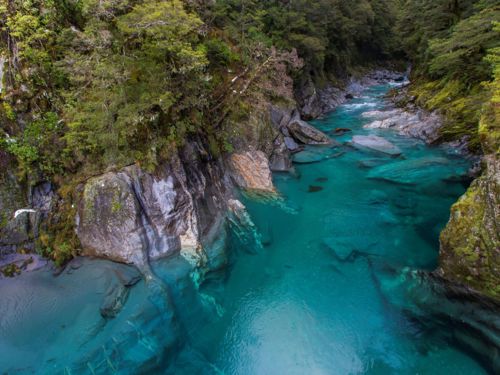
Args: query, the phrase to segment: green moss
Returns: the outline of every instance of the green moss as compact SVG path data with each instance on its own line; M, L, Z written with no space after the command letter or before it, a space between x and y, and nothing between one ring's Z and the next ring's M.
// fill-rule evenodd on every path
M8 120L15 121L17 116L13 108L8 102L4 101L3 104L3 108L5 115Z
M21 268L17 265L14 263L10 264L9 264L0 269L0 272L6 277L14 277L20 274L21 272Z
M495 253L500 246L495 229L495 223L497 219L491 211L488 193L491 183L485 176L474 182L474 183L456 204L452 206L450 221L441 235L441 267L447 277L470 286L477 290L496 298L500 298L498 287L500 280L496 267L498 266L498 259Z
M478 129L478 124L480 119L482 106L487 102L489 97L488 93L480 83L470 86L458 80L448 80L444 79L434 81L418 80L413 83L410 90L410 94L415 97L416 104L431 111L437 111L443 115L444 121L443 127L440 130L441 141L451 141L458 140L464 137L468 138L469 149L474 152L479 152L481 145Z

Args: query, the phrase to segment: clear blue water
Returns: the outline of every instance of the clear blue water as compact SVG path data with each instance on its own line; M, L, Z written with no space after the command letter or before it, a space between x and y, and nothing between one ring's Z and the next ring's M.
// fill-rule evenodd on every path
M376 131L363 129L362 125L369 121L360 117L364 111L383 108L385 104L381 96L388 90L386 86L370 88L362 97L349 102L324 119L312 123L326 132L339 128L349 128L353 131L335 139L340 142L348 142L355 134L377 134L391 141L403 150L403 155L398 158L342 147L336 149L316 148L312 150L332 157L318 163L297 165L297 177L279 174L275 178L276 186L296 213L291 213L278 207L251 201L245 202L267 245L258 255L239 254L227 280L206 288L206 292L215 295L224 314L193 333L195 346L224 374L460 374L467 375L484 373L483 369L467 355L438 339L423 336L417 327L412 325L401 309L389 305L378 287L371 264L375 262L399 269L406 268L432 270L437 266L439 233L448 219L450 206L465 189L462 184L442 179L464 173L468 164L449 149L427 146L421 142L399 136L387 130ZM412 183L402 184L373 177L383 175L383 167L404 161L399 174ZM411 169L412 162L422 165L421 159L440 161L444 163Z
M109 262L90 261L55 278L48 272L26 274L16 281L0 283L0 372L19 374L129 374L133 373L274 375L279 374L434 374L474 375L487 373L466 351L462 351L449 340L446 325L433 325L427 331L407 313L415 310L415 302L410 299L401 272L407 270L433 270L437 266L439 233L448 219L450 206L466 190L459 177L468 169L468 163L447 147L430 147L417 140L401 137L390 131L363 130L363 111L385 108L383 96L389 86L372 87L360 98L354 99L314 125L327 132L339 128L349 128L353 131L335 139L341 144L336 147L318 147L307 149L320 162L296 165L296 174L275 175L275 183L285 200L285 204L277 205L251 200L244 201L262 236L263 248L248 248L233 239L230 246L231 266L213 275L198 289L189 274L191 268L182 257L161 261L154 265L156 273L168 286L172 305L156 303L167 295L141 282L133 287L124 308L115 319L103 320L98 311L102 298L113 284ZM396 158L346 145L355 134L379 134L399 146L404 153ZM427 299L427 289L419 290L420 298ZM164 311L173 305L176 311Z

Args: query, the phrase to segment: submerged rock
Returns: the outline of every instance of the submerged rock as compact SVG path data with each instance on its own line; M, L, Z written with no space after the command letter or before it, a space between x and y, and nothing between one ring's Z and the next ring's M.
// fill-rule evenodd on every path
M104 260L79 258L77 269L70 263L60 275L54 277L49 267L34 272L22 274L14 280L0 279L0 294L2 298L0 313L2 320L0 327L0 368L8 373L88 373L105 374L114 372L127 373L157 373L164 355L173 349L180 340L180 330L171 305L161 309L153 300L156 296L149 288L148 283L142 281L139 271L133 267Z
M381 137L372 135L367 136L363 136L357 135L352 138L352 142L355 147L371 149L380 152L393 156L397 156L402 153L401 149L385 139Z
M500 323L498 316L500 309L498 302L483 296L462 286L451 283L447 280L434 274L411 270L406 268L400 271L394 270L387 266L377 265L372 262L370 267L385 268L382 272L373 272L376 284L383 296L391 305L403 310L406 316L418 326L420 335L426 332L438 333L448 343L472 354L492 373L498 373L500 369Z
M441 174L442 178L455 175L458 173L458 168L456 168L449 166L449 160L442 158L432 157L434 158L424 158L399 161L390 163L376 167L369 171L368 178L377 179L381 179L401 184L407 184L411 185L420 184L433 180L436 173Z
M318 192L323 190L324 188L320 186L310 185L308 188L308 192L311 193L313 193Z
M308 148L300 152L293 155L292 159L294 163L301 164L310 164L320 162L329 159L341 156L344 153L338 152L335 148L329 147L318 147L316 148Z

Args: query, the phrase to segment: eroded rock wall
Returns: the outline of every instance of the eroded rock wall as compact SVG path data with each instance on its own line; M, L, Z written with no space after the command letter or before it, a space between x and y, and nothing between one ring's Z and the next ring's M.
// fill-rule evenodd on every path
M150 260L170 255L180 251L186 251L194 257L202 255L204 246L216 240L216 234L222 230L228 198L232 196L232 185L219 162L203 160L202 154L196 148L198 144L194 143L187 146L153 173L146 172L137 165L127 167L117 172L111 172L88 180L83 190L83 195L79 205L77 221L77 232L85 255L99 256L121 262L142 265Z

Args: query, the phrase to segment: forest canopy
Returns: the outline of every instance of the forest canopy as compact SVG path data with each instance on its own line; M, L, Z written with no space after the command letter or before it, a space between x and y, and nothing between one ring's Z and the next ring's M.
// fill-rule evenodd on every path
M0 147L15 160L21 176L27 179L32 175L50 178L81 173L95 173L111 165L119 166L138 162L151 169L191 136L200 135L209 139L213 154L230 150L226 133L219 128L222 121L244 107L245 97L231 98L230 82L235 76L249 74L276 53L296 51L303 64L287 62L289 73L297 82L306 75L318 85L337 81L360 68L396 60L409 62L413 68L413 91L422 106L442 111L448 120L443 135L451 139L467 135L474 145L481 108L491 95L483 82L492 82L495 51L499 48L500 37L494 25L500 21L500 9L497 0L317 0L274 0L266 1L246 0L192 1L170 0L0 0L0 55L5 59L0 112Z

